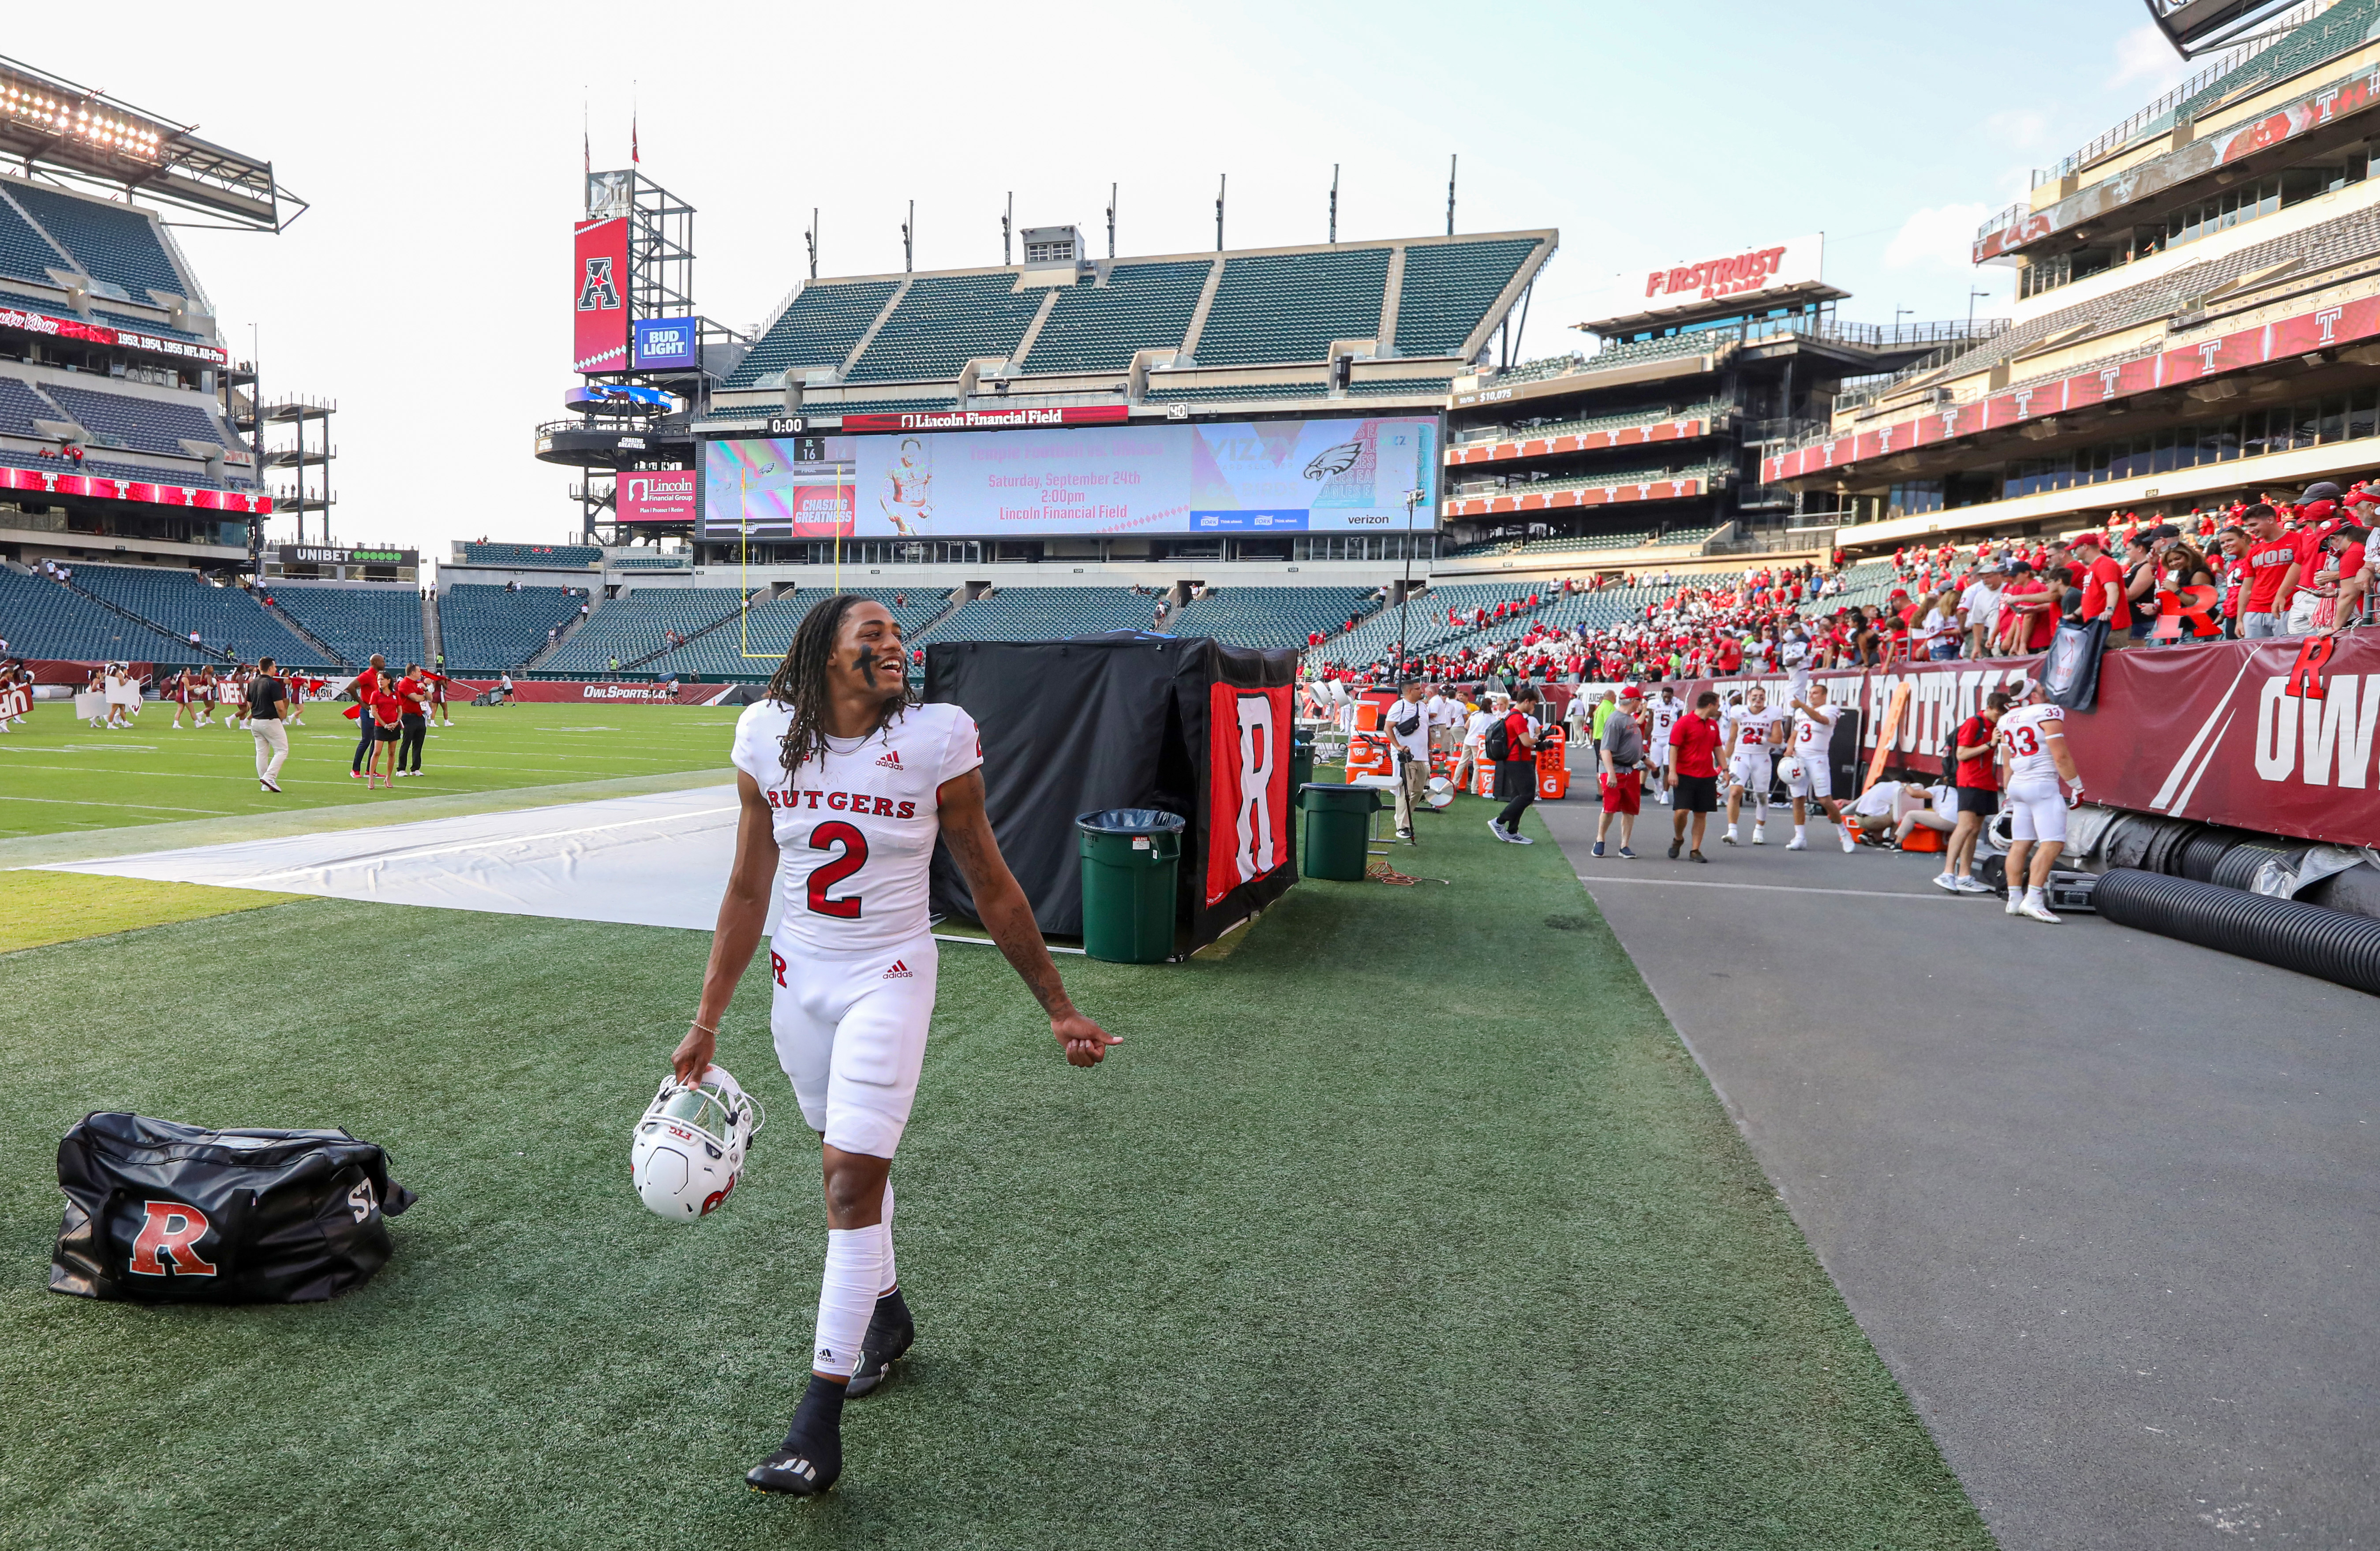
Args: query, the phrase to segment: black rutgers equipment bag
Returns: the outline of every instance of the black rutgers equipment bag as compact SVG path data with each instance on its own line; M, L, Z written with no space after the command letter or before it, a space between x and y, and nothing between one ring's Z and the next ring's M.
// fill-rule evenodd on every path
M72 1126L58 1146L58 1180L67 1198L50 1278L51 1290L103 1300L235 1303L323 1301L363 1283L389 1260L393 1244L383 1218L404 1212L415 1196L389 1180L383 1150L340 1131L211 1130L134 1114L97 1112Z

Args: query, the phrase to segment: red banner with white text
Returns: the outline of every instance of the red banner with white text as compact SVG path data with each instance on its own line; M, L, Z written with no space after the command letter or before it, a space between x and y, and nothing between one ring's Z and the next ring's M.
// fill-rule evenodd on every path
M717 697L726 686L719 684L685 684L674 685L644 682L536 681L516 679L513 698L527 703L703 705ZM497 687L499 680L456 678L450 697L459 702Z
M1289 859L1288 784L1292 710L1290 687L1245 687L1219 680L1210 685L1208 740L1210 771L1207 836L1206 904L1211 909L1241 885L1270 873Z
M2172 648L2117 650L2103 656L2095 708L2065 717L2067 741L2083 782L2086 801L2123 809L2345 845L2380 845L2380 770L2374 770L2380 729L2380 632L2365 630L2340 636L2330 657L2308 673L2297 672L2305 639L2217 643ZM1916 774L1936 774L1955 730L1992 692L2037 671L2038 658L1918 663L1903 670L1818 674L1838 704L1848 697L1863 710L1862 763L1876 746L1897 687L1908 684L1911 695L1893 735L1888 769ZM1696 682L1682 688L1687 699L1705 686L1728 694L1757 682L1779 705L1788 690L1783 679L1749 678Z

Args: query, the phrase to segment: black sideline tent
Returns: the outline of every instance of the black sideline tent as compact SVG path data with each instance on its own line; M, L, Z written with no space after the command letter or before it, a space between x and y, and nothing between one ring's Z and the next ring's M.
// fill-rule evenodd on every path
M1114 807L1161 807L1187 819L1180 877L1176 942L1183 952L1205 944L1284 892L1296 878L1288 783L1296 652L1235 648L1208 639L1117 632L1052 642L935 642L927 647L924 699L961 705L982 731L989 815L1000 844L1046 933L1077 937L1083 923L1075 816ZM935 855L931 906L939 913L977 919L964 882L944 848Z

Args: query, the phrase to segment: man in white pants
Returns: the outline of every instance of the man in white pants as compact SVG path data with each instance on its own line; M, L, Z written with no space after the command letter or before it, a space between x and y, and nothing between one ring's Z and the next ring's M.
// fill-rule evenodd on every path
M1821 681L1811 685L1806 698L1792 701L1791 767L1788 785L1791 799L1793 835L1787 848L1793 851L1806 851L1805 827L1808 804L1815 802L1838 828L1842 850L1848 854L1856 850L1854 830L1831 794L1831 745L1833 730L1844 709L1828 704L1828 685Z
M1673 801L1672 790L1667 778L1674 755L1670 741L1670 733L1685 709L1670 685L1663 684L1656 698L1645 708L1644 715L1649 721L1648 757L1654 772L1653 780L1661 804L1668 805Z
M809 1379L784 1441L745 1477L756 1490L812 1496L832 1487L843 1469L840 1426L844 1400L879 1385L916 1333L894 1271L889 1170L914 1099L934 1003L938 950L929 927L928 870L938 840L948 844L987 930L1033 993L1069 1063L1093 1067L1117 1040L1073 1006L1051 963L1026 898L1002 858L985 810L980 733L958 706L911 702L900 625L880 603L837 593L809 610L760 702L740 716L732 746L741 808L736 845L695 1019L671 1059L678 1082L694 1086L711 1065L720 1023L764 932L771 938L772 1041L808 1124L821 1134L828 1236Z
M1748 691L1745 705L1730 712L1725 728L1726 744L1721 765L1729 776L1728 825L1721 842L1737 844L1742 805L1747 793L1755 804L1755 819L1749 842L1755 846L1765 844L1765 824L1774 771L1773 754L1782 713L1768 709L1764 686L1755 684Z
M2062 709L2049 702L2043 685L2031 680L2020 687L2020 707L2002 715L1996 730L2004 805L2010 815L2010 846L2007 859L2008 896L2006 912L2046 924L2062 924L2046 906L2044 890L2066 839L2069 783L2079 799L2082 782L2063 734Z
M255 743L257 773L262 791L280 794L276 778L288 755L288 740L285 721L290 703L286 684L278 674L274 658L262 658L245 692L246 724Z

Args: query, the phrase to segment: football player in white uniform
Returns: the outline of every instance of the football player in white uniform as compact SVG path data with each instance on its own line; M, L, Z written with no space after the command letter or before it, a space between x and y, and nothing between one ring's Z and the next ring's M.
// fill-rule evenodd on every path
M1672 685L1664 684L1645 710L1651 724L1648 751L1660 802L1666 805L1672 801L1672 790L1666 778L1673 757L1669 736L1677 721L1685 711L1685 707L1676 697Z
M809 1382L783 1443L746 1477L755 1489L808 1496L826 1491L840 1474L842 1402L876 1386L915 1335L894 1273L889 1168L914 1099L934 1002L938 952L929 927L929 867L938 838L949 844L984 926L1048 1014L1052 1033L1071 1064L1095 1066L1116 1040L1069 1001L1025 895L1002 857L986 814L979 733L958 706L911 702L900 625L880 603L839 593L808 612L762 701L739 718L732 750L743 813L696 1017L672 1060L679 1081L694 1084L712 1061L719 1024L764 932L771 939L772 1040L809 1127L822 1134L828 1241Z
M1755 816L1750 837L1752 845L1765 844L1765 823L1773 775L1773 751L1778 739L1778 724L1784 715L1767 707L1766 688L1756 684L1750 688L1744 706L1731 712L1725 730L1727 738L1722 763L1729 775L1728 829L1721 838L1723 843L1737 844L1742 802L1747 792L1755 801Z
M2047 907L2043 891L2066 839L2067 784L2079 799L2082 782L2063 733L2063 709L2048 702L2045 687L2036 680L2023 686L2019 708L2001 716L1995 731L2003 799L2010 817L2010 846L2006 861L2008 886L2007 912L2050 925L2062 923Z
M1790 697L1793 701L1806 698L1810 682L1811 646L1798 621L1789 625L1778 649L1779 661L1790 676Z
M1808 804L1815 802L1838 828L1842 849L1847 854L1856 850L1855 831L1831 794L1831 745L1834 728L1844 709L1828 704L1828 685L1822 682L1810 685L1806 698L1794 698L1791 752L1795 769L1788 788L1791 794L1793 833L1788 850L1806 851L1805 825Z

